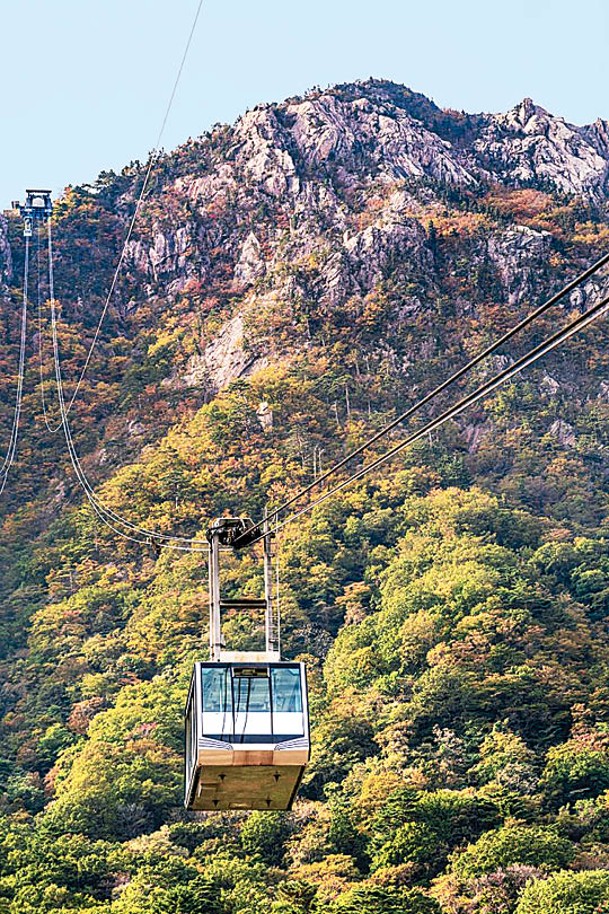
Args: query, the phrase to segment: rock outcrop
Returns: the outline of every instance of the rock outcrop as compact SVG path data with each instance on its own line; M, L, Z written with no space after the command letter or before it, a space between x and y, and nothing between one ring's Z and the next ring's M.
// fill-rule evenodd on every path
M434 261L409 218L453 192L481 194L485 187L538 187L599 202L609 199L609 125L603 120L577 128L526 99L505 114L473 116L441 111L432 102L402 87L374 80L311 94L282 104L261 105L242 116L235 125L201 141L201 154L221 141L221 154L210 155L213 165L206 174L181 175L164 191L181 201L181 213L155 219L152 232L130 243L127 260L152 283L195 275L206 279L219 249L229 261L236 289L243 290L265 276L274 276L276 263L329 244L333 248L329 299L336 300L337 275L345 284L345 294L368 289L382 272L384 260L399 251L431 276ZM489 256L497 263L511 298L521 294L516 277L522 261L547 256L550 239L523 227L489 241ZM273 223L262 238L246 215L273 212ZM354 211L366 225L354 229Z
M12 279L13 273L13 266L11 249L8 237L7 223L4 217L0 216L0 288L5 288Z
M568 194L580 194L596 200L604 199L607 195L609 171L609 124L599 120L589 127L578 128L568 123L562 118L553 116L528 98L505 114L490 116L473 146L480 166L509 184L517 185L544 184Z

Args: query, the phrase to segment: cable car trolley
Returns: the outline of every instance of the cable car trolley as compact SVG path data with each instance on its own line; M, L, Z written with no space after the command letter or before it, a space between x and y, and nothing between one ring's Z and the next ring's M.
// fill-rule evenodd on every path
M193 810L290 809L309 759L310 746L305 664L280 660L278 609L272 595L272 538L268 531L264 538L265 599L222 599L220 594L219 561L221 550L227 548L253 524L246 518L220 518L212 523L209 531L210 661L195 663L186 706L185 743L185 807ZM225 652L221 634L221 612L228 609L259 610L265 614L265 650L261 652Z

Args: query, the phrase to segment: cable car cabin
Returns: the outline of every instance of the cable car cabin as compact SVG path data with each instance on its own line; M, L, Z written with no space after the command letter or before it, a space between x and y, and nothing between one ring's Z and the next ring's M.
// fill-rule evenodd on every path
M310 748L305 664L290 662L244 662L203 662L195 664L186 710L185 806L192 810L290 809L309 758Z

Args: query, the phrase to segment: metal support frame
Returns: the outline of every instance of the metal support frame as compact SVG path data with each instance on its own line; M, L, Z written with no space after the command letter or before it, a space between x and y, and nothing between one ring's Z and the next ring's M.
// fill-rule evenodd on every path
M263 600L244 599L235 601L223 601L221 597L220 578L220 556L222 549L232 548L233 541L252 525L251 519L224 517L213 521L207 533L209 544L209 630L210 661L233 660L238 656L225 652L222 638L221 625L222 608L228 605L264 609L265 619L265 652L248 652L239 655L239 659L246 659L248 653L250 660L280 661L280 640L278 606L275 612L276 601L273 596L273 534L265 522L264 551L264 577L265 595Z
M47 220L52 216L53 208L50 190L26 189L26 201L23 205L18 201L13 201L12 205L15 210L19 211L23 218L24 222L24 237L28 238L33 236L34 222L42 222Z
M265 611L265 631L266 651L272 653L279 653L279 619L275 612L275 601L273 595L274 580L273 573L273 560L275 556L273 552L273 535L265 518L265 535L263 539L264 549L264 578L266 606Z
M209 553L209 597L210 613L209 628L210 650L210 660L215 661L219 660L222 648L221 625L220 590L219 577L219 564L220 546L218 533L214 532L210 540Z

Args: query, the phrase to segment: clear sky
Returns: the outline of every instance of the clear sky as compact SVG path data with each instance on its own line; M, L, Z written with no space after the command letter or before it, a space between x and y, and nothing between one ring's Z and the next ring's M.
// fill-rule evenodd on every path
M205 0L200 22L162 145L169 149L217 122L233 121L244 109L262 101L280 100L309 88L374 76L393 79L433 98L439 105L473 112L506 110L526 96L576 124L609 117L609 3L605 0L423 0L309 0L297 3L286 0ZM199 0L0 0L0 21L3 39L0 54L0 108L3 128L0 179L0 208L22 195L25 186L48 186L57 191L67 184L92 180L102 169L119 169L133 159L144 159L153 145Z

